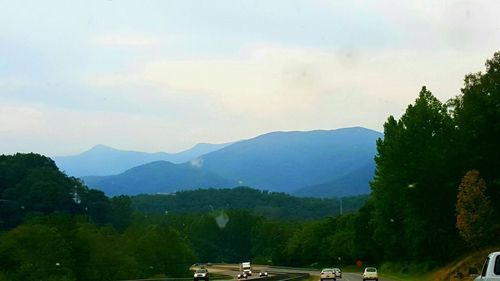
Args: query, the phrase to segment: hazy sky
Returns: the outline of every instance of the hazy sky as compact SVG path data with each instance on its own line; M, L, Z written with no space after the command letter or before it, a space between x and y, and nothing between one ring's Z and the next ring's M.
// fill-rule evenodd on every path
M123 1L0 1L0 154L32 151L52 156L78 153L96 144L106 144L120 149L176 152L200 142L221 143L252 137L269 131L331 129L352 126L362 126L380 131L388 115L401 116L408 104L414 101L422 85L426 85L442 102L458 94L465 74L483 70L485 61L500 49L500 1L272 1L204 1Z

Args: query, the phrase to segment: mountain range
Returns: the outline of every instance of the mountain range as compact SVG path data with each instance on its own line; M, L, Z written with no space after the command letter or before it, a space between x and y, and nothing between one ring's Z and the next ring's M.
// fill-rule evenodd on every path
M360 127L331 130L274 132L224 145L206 145L207 151L199 150L185 157L183 162L177 163L155 158L162 154L140 154L120 151L106 147L98 146L74 159L92 166L92 161L86 162L81 159L91 159L99 162L111 153L115 158L105 160L105 166L120 162L120 166L107 167L98 174L92 174L82 177L86 170L77 171L79 175L89 187L101 189L109 195L126 194L130 195L141 194L169 193L177 191L211 187L218 188L228 188L238 186L249 186L260 189L303 196L322 197L338 197L370 193L369 182L373 176L375 167L374 158L376 151L376 140L383 137L382 133ZM139 159L144 162L153 157L153 160L125 170L112 176L110 171L116 172ZM55 162L68 173L68 163L60 160ZM141 155L132 161L126 157L131 155ZM71 158L65 158L70 163ZM99 155L100 151L106 152Z
M119 175L111 176L95 176L81 177L88 186L103 189L108 195L113 196L122 194L126 194L130 195L144 193L152 194L161 193L171 193L180 190L187 190L196 189L202 187L211 187L224 188L233 187L238 184L234 181L228 180L216 174L184 164L175 164L165 161L157 161L132 168Z
M357 127L334 130L322 130L303 132L274 132L262 135L252 139L241 141L202 156L197 161L199 166L208 171L219 174L223 177L236 180L242 185L273 191L293 193L294 191L303 187L317 185L350 175L354 172L367 172L359 169L373 163L376 150L375 141L383 135L377 132L363 128ZM369 173L373 176L373 170Z
M52 158L60 169L70 175L75 177L90 176L102 176L119 174L131 168L148 163L156 161L168 161L174 163L183 163L198 157L202 155L222 148L230 144L212 144L202 143L196 145L190 149L177 153L168 153L164 152L150 153L120 150L104 145L97 145L89 150L77 155L65 156L57 156Z

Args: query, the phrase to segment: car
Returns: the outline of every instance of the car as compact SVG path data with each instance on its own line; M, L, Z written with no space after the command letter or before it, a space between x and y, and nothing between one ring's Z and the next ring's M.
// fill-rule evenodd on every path
M378 281L378 273L376 268L372 267L366 267L363 274L363 281L370 280L374 280Z
M244 273L240 273L237 275L237 279L245 279L249 276L247 274L243 272Z
M199 269L197 270L196 270L193 276L194 277L194 281L202 280L209 281L209 273L207 269Z
M500 280L500 252L492 252L487 256L480 274L473 280L478 281L479 281L488 280L486 281ZM477 275L477 268L474 268L476 272Z
M259 277L268 277L268 272L266 271L262 271L259 273Z
M323 268L320 274L320 279L321 281L326 280L336 280L336 275L332 268Z
M342 278L342 272L340 268L333 268L333 270L335 273L336 277Z

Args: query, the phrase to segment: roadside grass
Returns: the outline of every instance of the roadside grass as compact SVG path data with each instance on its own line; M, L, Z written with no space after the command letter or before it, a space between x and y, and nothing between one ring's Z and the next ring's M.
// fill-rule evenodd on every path
M415 264L393 263L383 263L378 270L380 278L386 278L390 279L394 281L417 281L415 280L424 281L434 281L430 267L432 267L428 264L423 263Z
M488 248L471 253L466 256L460 258L451 263L446 266L439 269L434 272L433 276L433 280L440 281L459 280L463 281L467 281L474 280L475 277L469 275L469 270L474 267L477 271L477 273L480 273L485 259L489 253L496 251L500 251L500 246L494 247Z
M380 266L379 271L379 275L383 278L387 278L396 281L469 281L474 280L475 276L471 275L471 269L475 268L479 274L485 259L488 254L495 251L500 251L500 246L499 246L472 252L459 258L445 266L438 268L433 268L431 264L422 263L418 264L390 263L385 263Z
M390 272L388 273L384 272L384 273L379 275L381 279L385 279L385 278L389 279L393 281L435 281L432 277L432 273L419 274L415 273L410 273L412 274L406 273L394 273Z

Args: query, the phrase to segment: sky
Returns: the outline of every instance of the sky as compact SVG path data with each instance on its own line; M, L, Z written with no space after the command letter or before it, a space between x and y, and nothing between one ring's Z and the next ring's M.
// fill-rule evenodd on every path
M484 62L500 49L500 1L293 1L289 0L137 1L116 0L96 1L0 1L0 154L34 152L52 156L77 154L97 144L104 144L120 149L154 152L175 152L190 148L197 143L223 143L249 138L272 131L316 130L360 126L381 131L388 115L401 116L408 105L414 101L424 84L443 102L459 94L466 73L484 71Z

